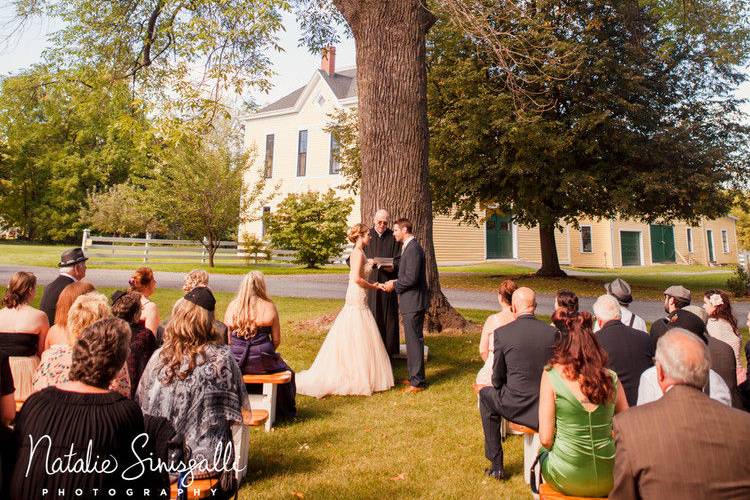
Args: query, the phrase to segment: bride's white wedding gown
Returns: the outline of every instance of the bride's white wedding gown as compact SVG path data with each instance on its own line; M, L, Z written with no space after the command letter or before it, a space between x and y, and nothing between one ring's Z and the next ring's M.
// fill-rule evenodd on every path
M319 398L328 395L370 395L374 392L386 390L394 386L393 375L389 357L382 341L375 319L368 306L366 290L359 286L354 280L355 272L351 272L348 285L345 304L336 318L323 343L311 367L296 374L297 393Z

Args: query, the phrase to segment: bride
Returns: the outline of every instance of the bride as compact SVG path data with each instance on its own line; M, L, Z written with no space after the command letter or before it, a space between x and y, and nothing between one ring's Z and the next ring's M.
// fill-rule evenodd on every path
M369 283L365 277L372 265L366 258L363 249L370 241L369 229L361 223L349 228L347 239L355 245L350 258L350 271L345 304L332 325L310 369L298 373L296 377L297 393L319 398L330 394L341 395L370 395L374 392L386 390L394 386L392 368L375 320L367 304L367 289L378 288L377 284Z

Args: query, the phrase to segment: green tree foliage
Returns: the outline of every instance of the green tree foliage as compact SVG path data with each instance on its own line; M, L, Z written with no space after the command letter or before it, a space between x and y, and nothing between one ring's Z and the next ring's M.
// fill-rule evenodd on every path
M341 165L340 172L346 183L339 187L357 194L361 181L361 162L357 140L358 134L358 120L356 108L348 110L344 109L336 110L329 115L330 122L324 127L324 131L331 134L340 146L334 153L336 159Z
M736 197L734 205L731 211L731 215L735 216L737 219L736 223L737 241L738 248L741 250L750 250L750 194L746 191L744 191Z
M128 183L122 183L100 192L90 193L86 205L81 211L81 224L107 235L128 236L142 235L148 233L155 235L162 235L167 232L167 228L163 223L156 219L154 215L146 206L145 199L147 194Z
M222 121L206 135L202 126L195 130L188 124L174 122L163 133L166 144L155 176L144 181L144 205L154 214L157 219L167 225L171 234L187 239L202 241L208 254L210 267L214 266L214 256L222 239L234 238L239 224L252 219L250 214L256 213L276 195L277 189L266 190L266 179L258 172L256 185L246 185L243 180L249 173L252 151L244 151L237 147L236 131Z
M54 35L47 59L58 67L105 67L109 80L129 82L138 96L177 115L212 119L217 109L223 109L223 100L229 91L240 94L252 86L267 90L271 73L268 52L277 48L275 35L281 28L281 9L286 8L285 0L151 0L114 2L91 0L15 0L16 26L33 17L51 17L61 20L63 28Z
M695 33L713 32L716 37L665 37L664 15L654 7L633 2L537 3L534 15L538 22L552 27L560 44L577 46L580 58L575 72L570 77L539 79L527 91L553 96L553 105L537 113L517 107L491 49L480 40L470 39L445 20L433 28L428 61L429 68L428 99L431 135L431 171L436 209L474 223L483 217L487 206L512 215L515 222L528 226L539 225L542 244L543 274L561 274L554 242L554 229L564 223L576 223L580 217L627 217L650 221L726 215L733 196L728 188L740 181L748 166L746 158L747 128L741 124L733 88L739 78L736 67L747 55L731 58L719 46L729 37L743 40L725 45L733 47L747 43L747 33L742 24L723 39L712 24ZM528 65L522 71L548 73L547 68ZM712 46L692 45L696 40L711 41ZM516 27L510 24L502 29L511 33ZM704 70L711 75L694 78Z
M329 189L326 193L309 192L298 194L290 194L280 202L268 221L270 239L275 247L297 251L296 261L310 268L316 268L341 255L346 242L347 220L352 208L353 200L349 198L341 198L336 196L334 191Z
M46 240L64 240L76 237L81 228L78 222L79 214L88 194L125 181L134 175L142 175L152 168L154 143L151 128L146 118L146 108L133 99L127 85L121 82L105 84L100 74L92 70L54 72L43 66L37 66L17 76L8 77L0 82L0 140L4 152L0 157L0 217L10 226L19 227L23 238Z

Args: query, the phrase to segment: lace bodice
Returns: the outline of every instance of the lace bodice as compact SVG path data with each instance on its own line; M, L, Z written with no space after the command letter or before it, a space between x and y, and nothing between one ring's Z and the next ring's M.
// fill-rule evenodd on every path
M357 270L353 268L350 271L345 304L358 307L367 307L367 293L366 289L362 287L355 281L357 277ZM374 266L366 260L365 260L364 264L358 275L366 280ZM355 252L360 251L355 248Z

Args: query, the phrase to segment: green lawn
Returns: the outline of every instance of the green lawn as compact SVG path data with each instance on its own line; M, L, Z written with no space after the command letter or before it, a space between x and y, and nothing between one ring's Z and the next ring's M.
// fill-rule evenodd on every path
M584 276L570 276L562 278L547 278L537 277L531 269L523 268L519 270L509 269L507 265L490 265L474 266L474 270L464 273L441 273L441 285L446 288L456 288L472 290L495 291L502 280L510 278L515 280L520 285L531 287L539 293L554 293L560 289L566 288L574 291L580 296L597 296L604 293L604 284L619 276L632 286L634 299L663 299L663 292L669 285L680 284L691 290L697 296L707 289L716 288L726 289L726 279L733 274L728 270L706 272L701 268L674 266L663 266L607 270L603 269L577 270L591 273Z

